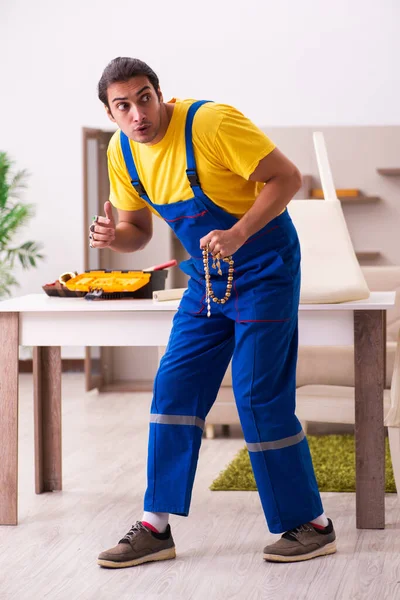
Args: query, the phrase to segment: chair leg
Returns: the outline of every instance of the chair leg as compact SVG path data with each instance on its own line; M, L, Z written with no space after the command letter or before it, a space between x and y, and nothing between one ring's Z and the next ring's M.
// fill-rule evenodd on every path
M222 425L222 435L225 437L229 437L230 435L230 426L229 424L226 424Z
M400 428L396 427L388 427L388 433L390 449L391 457L393 468L394 476L398 497L400 497Z
M205 435L206 439L214 439L215 437L215 428L213 424L206 424L205 429Z
M308 423L307 421L300 421L305 435L307 435Z

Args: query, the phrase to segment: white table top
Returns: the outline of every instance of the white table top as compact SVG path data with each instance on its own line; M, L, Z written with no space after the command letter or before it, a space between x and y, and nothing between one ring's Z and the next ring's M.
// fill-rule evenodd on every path
M26 313L39 312L106 312L115 311L119 312L146 311L176 311L179 304L177 300L158 302L149 299L143 300L128 299L96 301L88 301L83 298L70 298L48 297L44 292L39 294L31 294L0 302L0 312L22 312ZM343 311L366 310L384 310L393 307L395 303L395 291L387 292L371 292L370 297L365 300L335 304L300 304L299 311Z

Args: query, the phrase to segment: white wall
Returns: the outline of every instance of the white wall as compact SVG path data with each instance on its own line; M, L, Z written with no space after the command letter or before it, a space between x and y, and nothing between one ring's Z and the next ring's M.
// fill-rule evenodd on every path
M1 93L0 98L0 148L10 153L20 168L28 168L32 174L25 198L37 206L37 214L25 236L44 242L47 260L38 270L16 275L22 283L16 295L40 291L41 284L53 280L65 269L83 269L81 140L81 126L109 128L110 124L96 95L97 82L106 63L116 55L136 56L148 62L159 75L165 98L173 96L211 99L236 105L260 126L400 124L399 98L400 90L399 72L400 40L397 29L400 18L400 4L395 0L337 0L331 3L320 0L238 0L190 2L141 1L69 0L65 2L50 0L2 0L0 10Z

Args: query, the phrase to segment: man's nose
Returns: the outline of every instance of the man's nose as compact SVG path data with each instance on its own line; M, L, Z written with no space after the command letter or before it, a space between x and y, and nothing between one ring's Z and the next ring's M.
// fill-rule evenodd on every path
M137 107L133 106L132 106L131 110L131 114L132 118L135 122L140 122L144 120L145 116L142 110Z

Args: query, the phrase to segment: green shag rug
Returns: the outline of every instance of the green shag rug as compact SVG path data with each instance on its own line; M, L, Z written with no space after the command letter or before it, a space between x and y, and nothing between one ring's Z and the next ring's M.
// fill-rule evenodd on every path
M353 435L337 435L315 436L307 436L320 492L355 492L355 443ZM209 487L213 491L257 491L247 448L243 448L228 466ZM396 493L396 489L389 449L388 439L386 437L386 493Z

